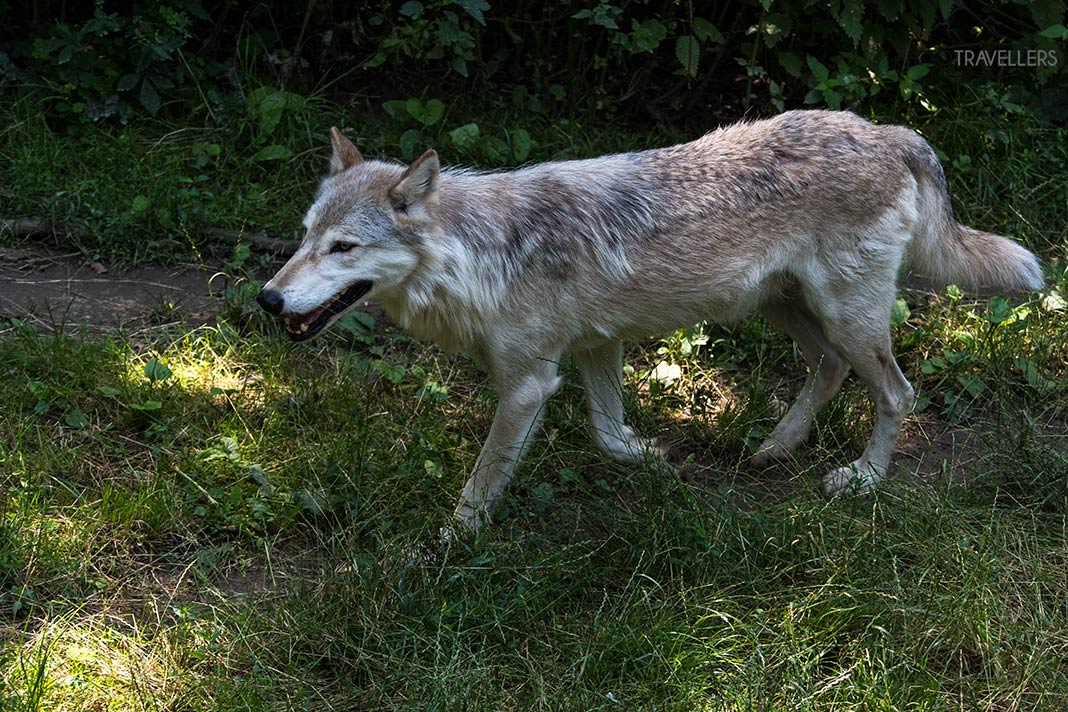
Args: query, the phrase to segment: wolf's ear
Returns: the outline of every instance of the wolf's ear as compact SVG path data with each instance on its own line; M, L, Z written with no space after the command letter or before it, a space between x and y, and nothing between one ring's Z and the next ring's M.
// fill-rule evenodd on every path
M332 154L330 161L330 167L331 175L335 175L350 167L363 162L363 157L355 146L337 127L332 127L331 132Z
M433 149L428 149L407 168L396 185L389 192L389 196L395 210L407 212L412 208L433 209L438 204L438 188L440 168L438 156Z

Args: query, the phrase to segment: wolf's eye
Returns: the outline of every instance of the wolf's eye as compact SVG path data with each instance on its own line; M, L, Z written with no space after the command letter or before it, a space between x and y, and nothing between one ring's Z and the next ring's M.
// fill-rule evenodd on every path
M329 251L330 254L346 253L358 246L354 243L342 242L334 242Z

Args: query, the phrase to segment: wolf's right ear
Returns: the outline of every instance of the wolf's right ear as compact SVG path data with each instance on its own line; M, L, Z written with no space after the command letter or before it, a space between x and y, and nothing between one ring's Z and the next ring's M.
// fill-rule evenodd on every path
M330 161L331 176L339 173L350 167L363 162L363 158L355 145L334 126L331 130L332 154Z
M389 197L394 209L404 212L423 211L433 209L438 203L438 189L440 166L437 154L433 149L428 149L407 168L396 185L389 190Z

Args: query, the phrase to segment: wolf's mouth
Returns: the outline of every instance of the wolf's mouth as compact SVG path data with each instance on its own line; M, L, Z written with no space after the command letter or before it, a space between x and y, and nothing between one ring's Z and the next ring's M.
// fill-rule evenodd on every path
M330 324L332 320L354 304L372 288L372 281L359 281L333 297L321 306L305 314L291 314L283 317L287 335L292 341L299 342L310 339Z

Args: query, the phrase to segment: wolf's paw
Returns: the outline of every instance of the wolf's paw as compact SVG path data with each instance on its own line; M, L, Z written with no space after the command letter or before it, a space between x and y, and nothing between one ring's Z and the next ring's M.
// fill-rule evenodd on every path
M603 452L613 459L620 462L638 462L663 460L668 449L661 445L658 440L641 438L628 429L624 436L602 436L598 442Z
M483 524L488 522L489 516L486 511L477 509L462 502L456 509L452 518L441 530L441 540L444 545L448 545L473 538L481 528Z
M754 468L764 468L781 461L788 459L793 454L793 449L777 439L769 437L760 446L758 450L749 460L749 465Z
M832 497L843 495L861 494L871 491L880 479L880 474L874 466L869 463L858 461L845 466L837 468L826 474L821 481L825 496Z

